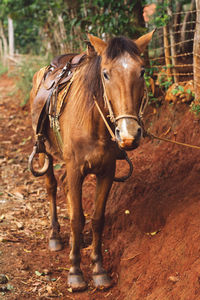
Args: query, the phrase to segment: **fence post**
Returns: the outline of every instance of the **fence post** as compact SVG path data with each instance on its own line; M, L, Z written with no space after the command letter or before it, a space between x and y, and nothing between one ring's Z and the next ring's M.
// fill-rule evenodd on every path
M171 52L173 68L172 67L173 72L173 76L175 84L176 83L178 83L178 77L176 68L177 66L176 54L175 41L173 30L173 22L172 19L169 23L169 34L170 38ZM168 15L172 17L172 8L171 10L172 5L172 1L170 1L170 5L167 8Z
M12 58L14 55L14 32L13 21L9 15L8 18L8 31L9 47L9 54Z
M200 102L200 1L198 0L196 0L196 25L194 39L194 49L193 64L194 82L195 98L197 102Z
M167 73L168 79L172 79L171 69L170 64L171 66L170 53L170 47L169 43L168 36L167 26L165 25L163 28L164 44L164 50L165 58L165 62L167 69Z

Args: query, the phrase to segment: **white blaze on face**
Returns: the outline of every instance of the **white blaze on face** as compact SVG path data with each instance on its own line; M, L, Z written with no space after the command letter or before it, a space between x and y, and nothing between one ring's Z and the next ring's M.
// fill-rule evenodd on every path
M128 131L127 124L127 119L122 119L121 122L121 127L120 125L121 129L120 127L121 134L122 136L128 138L130 135Z
M122 61L122 65L124 69L127 69L128 68L128 64L124 61L123 63Z
M122 57L119 61L123 69L124 68L126 71L129 67L129 63L127 58L126 57Z

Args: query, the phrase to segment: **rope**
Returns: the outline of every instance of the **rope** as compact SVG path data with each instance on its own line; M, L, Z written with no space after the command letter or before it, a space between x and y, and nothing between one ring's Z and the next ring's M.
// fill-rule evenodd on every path
M192 148L200 150L200 146L193 145L185 143L175 141L165 138L159 137L151 133L145 131L146 136L149 136L150 138L159 140L163 141L168 142L179 145Z
M113 141L116 141L116 139L114 134L112 130L105 117L104 116L104 115L97 102L95 96L93 96L95 104L105 124L111 136Z

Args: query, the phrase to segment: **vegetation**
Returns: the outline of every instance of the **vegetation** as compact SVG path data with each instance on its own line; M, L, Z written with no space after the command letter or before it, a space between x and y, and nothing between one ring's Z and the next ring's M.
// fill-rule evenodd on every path
M31 0L27 1L23 0L16 1L10 0L1 0L0 5L0 20L6 36L7 34L7 19L8 15L14 20L15 40L16 50L21 53L44 54L51 51L54 55L67 50L74 51L83 47L84 41L87 31L99 36L124 35L131 37L136 37L140 35L144 32L144 23L142 15L142 5L141 1L135 0L121 0L117 1L113 0L77 0L73 1L67 0Z
M42 67L49 64L49 60L38 56L37 57L25 56L24 58L11 74L13 76L17 76L18 80L17 79L16 85L17 91L21 92L20 93L21 99L23 99L20 105L23 106L26 104L29 98L30 91L32 87L32 80L33 76L35 73L37 71ZM17 75L20 74L19 76Z
M4 66L1 62L0 65L0 76L7 72L8 70L7 66Z
M200 114L200 104L198 103L200 103L199 99L197 104L197 100L196 102L192 102L191 105L191 111L197 116L199 116Z
M20 64L18 72L22 72L18 85L23 94L27 96L27 92L30 88L32 75L38 66L35 56L42 56L43 65L50 60L52 56L68 52L78 52L85 49L85 42L87 32L106 38L115 35L124 35L134 39L143 34L147 31L143 18L143 7L153 2L149 0L138 1L140 0L73 0L42 0L20 0L16 1L10 0L0 0L0 59L7 55L8 51L8 17L12 19L14 26L15 48L15 53L34 56L34 60ZM164 0L156 1L156 11L148 27L163 27L172 20L176 24L183 24L182 27L176 27L180 34L175 36L175 39L182 39L187 32L185 25L189 15L185 16L179 13L183 10L183 6L188 5L190 10L195 1L185 0ZM172 82L171 78L161 78L161 85L164 91L170 86ZM150 65L149 70L147 70L146 81L148 85L148 76L152 76L156 67ZM177 12L176 16L172 18L168 11ZM150 94L150 102L156 102L156 98ZM5 71L6 69L0 66L0 73ZM159 49L159 45L155 44L152 47ZM155 54L150 50L149 57ZM173 68L174 61L169 68ZM162 43L161 38L157 43ZM180 48L176 50L182 51Z

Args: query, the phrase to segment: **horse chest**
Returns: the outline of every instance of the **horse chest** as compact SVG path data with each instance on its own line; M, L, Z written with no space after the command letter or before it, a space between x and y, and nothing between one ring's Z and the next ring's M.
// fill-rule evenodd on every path
M95 141L97 142L92 141L94 142L80 143L80 142L74 147L75 151L73 153L75 160L75 164L80 167L80 172L84 175L88 174L89 173L96 173L94 174L102 173L108 168L112 167L115 160L115 152L113 148L110 144L106 144L100 141Z

